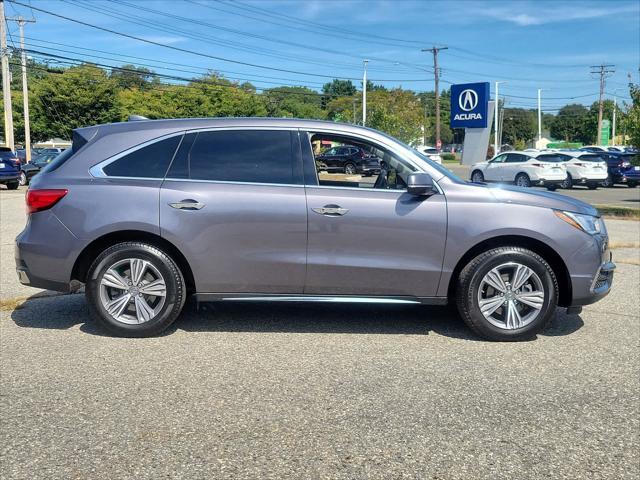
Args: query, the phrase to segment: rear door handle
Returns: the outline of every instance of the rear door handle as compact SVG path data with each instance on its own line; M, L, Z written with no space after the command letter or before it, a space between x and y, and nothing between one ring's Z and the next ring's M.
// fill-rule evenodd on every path
M342 216L346 214L349 210L341 207L337 205L330 204L323 207L315 207L311 209L316 213L327 216Z
M197 200L189 199L185 199L178 202L170 203L168 205L175 209L188 210L198 210L202 209L206 204L195 201Z

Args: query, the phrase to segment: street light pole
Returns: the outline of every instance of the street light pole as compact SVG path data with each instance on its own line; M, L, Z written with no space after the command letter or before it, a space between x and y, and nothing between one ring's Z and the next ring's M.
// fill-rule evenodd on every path
M542 138L542 125L541 104L541 93L542 89L539 88L537 91L538 109L538 141L540 142Z
M3 91L4 123L4 137L5 145L14 151L14 135L13 120L12 103L10 87L10 74L8 56L8 51L6 37L6 24L4 6L4 0L0 0L0 50Z
M615 146L616 142L616 121L617 99L617 93L618 89L614 89L614 102L612 120L612 135L613 143Z
M366 60L363 60L364 69L363 76L363 101L362 112L363 118L362 125L364 126L366 125L367 103L366 99L367 85L367 65L369 61L370 60L364 59Z

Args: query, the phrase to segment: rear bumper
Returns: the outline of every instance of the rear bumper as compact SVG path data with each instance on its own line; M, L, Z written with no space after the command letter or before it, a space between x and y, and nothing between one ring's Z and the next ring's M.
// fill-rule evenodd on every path
M14 181L17 181L19 178L19 172L15 172L17 173L5 174L0 174L0 183L6 183Z

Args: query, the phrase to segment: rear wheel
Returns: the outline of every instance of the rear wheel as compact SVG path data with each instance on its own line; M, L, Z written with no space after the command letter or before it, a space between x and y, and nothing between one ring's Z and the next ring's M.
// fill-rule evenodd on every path
M126 242L112 246L100 254L90 267L86 284L86 297L92 317L107 330L116 335L126 337L146 337L159 334L175 321L185 302L186 288L183 276L175 262L163 251L151 245L134 242Z
M487 339L501 341L512 341L530 338L543 329L552 318L555 311L558 295L558 287L556 278L552 269L544 259L532 251L517 247L500 247L484 252L476 257L462 270L458 279L456 298L458 310L465 321L473 331Z
M483 183L484 181L484 177L482 172L478 170L474 170L471 176L471 181L475 183Z
M520 187L530 187L531 183L530 179L528 175L524 173L521 173L516 176L515 180L515 184Z
M344 168L345 174L353 175L354 174L357 172L355 164L351 163L347 163Z
M19 181L14 181L6 184L8 189L10 190L14 190L18 189L19 185Z
M602 182L602 186L608 188L610 188L614 186L613 179L611 175L609 174L606 179Z
M563 181L560 186L564 189L571 189L573 186L573 180L570 174L568 173L567 172L567 177Z

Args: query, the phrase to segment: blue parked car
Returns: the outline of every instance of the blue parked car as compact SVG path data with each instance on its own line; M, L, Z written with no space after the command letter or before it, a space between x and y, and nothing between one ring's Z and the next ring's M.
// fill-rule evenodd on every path
M640 154L637 153L629 158L630 166L622 173L626 178L626 183L629 187L633 188L640 184Z
M632 164L632 159L637 158L637 154L633 153L620 153L609 152L605 153L598 153L607 164L609 176L601 183L605 187L612 187L616 184L624 184L632 188L636 187L639 183L638 179L635 175L636 170Z
M7 147L0 147L0 184L5 184L9 190L13 190L17 189L19 185L20 165L20 161L12 150Z

